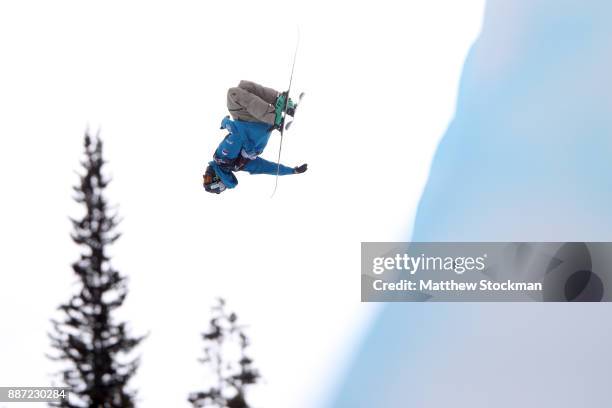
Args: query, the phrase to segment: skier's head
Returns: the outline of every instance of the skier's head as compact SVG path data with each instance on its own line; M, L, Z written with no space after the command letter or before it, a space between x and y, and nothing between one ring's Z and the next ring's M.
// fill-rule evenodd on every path
M207 192L219 194L225 190L226 188L225 184L222 181L217 175L212 167L208 165L205 172L203 176L203 186Z

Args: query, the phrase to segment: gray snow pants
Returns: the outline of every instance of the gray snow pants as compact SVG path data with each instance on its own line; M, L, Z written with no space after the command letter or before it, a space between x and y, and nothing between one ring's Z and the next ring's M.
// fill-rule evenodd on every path
M275 105L279 92L271 88L265 87L250 81L241 80L238 87L233 87L228 90L227 97L227 105L229 112L233 119L238 120L257 122L264 122L270 125L274 125L275 117Z

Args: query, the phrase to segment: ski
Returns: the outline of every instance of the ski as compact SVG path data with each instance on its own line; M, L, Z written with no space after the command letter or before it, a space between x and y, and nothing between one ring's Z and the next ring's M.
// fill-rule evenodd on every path
M296 45L294 53L292 67L288 87L286 92L287 94L284 105L282 115L283 118L281 123L283 123L287 115L286 113L288 105L289 97L290 92L292 83L294 70L299 46L300 38L300 33L298 28ZM271 198L274 196L277 190L280 170L280 164L281 158L283 137L286 126L282 126L280 130L280 135L279 150L277 164L277 169L274 189Z

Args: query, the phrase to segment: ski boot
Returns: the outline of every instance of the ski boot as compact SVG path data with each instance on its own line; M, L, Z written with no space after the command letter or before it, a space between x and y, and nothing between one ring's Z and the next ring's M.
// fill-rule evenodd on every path
M295 115L295 111L297 107L297 103L296 105L291 98L288 98L288 92L282 92L278 97L275 104L275 120L274 129L281 129L284 123L284 113L292 117Z

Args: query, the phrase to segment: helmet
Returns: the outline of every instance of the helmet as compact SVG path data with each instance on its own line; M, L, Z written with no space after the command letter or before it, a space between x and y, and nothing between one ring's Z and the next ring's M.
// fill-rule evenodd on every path
M222 181L217 175L212 167L208 165L205 172L203 176L203 186L207 192L219 194L225 190L226 188L225 184Z

